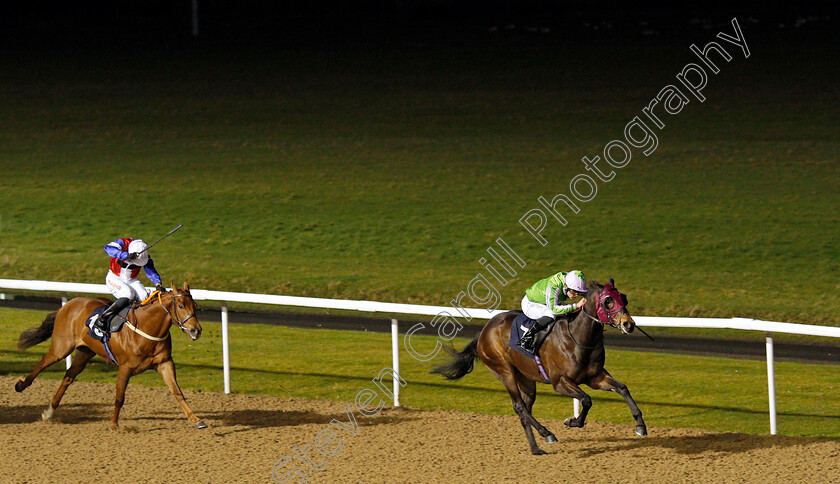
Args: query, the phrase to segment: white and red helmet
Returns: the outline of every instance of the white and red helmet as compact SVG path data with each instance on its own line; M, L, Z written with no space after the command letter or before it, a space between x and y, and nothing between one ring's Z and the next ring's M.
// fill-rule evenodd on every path
M579 293L587 293L586 278L582 272L578 270L574 270L569 272L565 275L564 282L565 286L569 289L571 289Z
M130 242L128 248L129 254L133 253L137 253L139 256L135 259L128 262L134 265L140 266L144 266L148 263L149 257L148 245L141 239L135 239Z

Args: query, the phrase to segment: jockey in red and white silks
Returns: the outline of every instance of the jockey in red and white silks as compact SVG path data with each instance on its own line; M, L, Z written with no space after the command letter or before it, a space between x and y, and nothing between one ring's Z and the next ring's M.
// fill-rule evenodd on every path
M141 302L148 297L148 292L142 282L136 279L142 267L148 279L156 285L157 290L162 291L161 279L148 252L148 245L140 239L120 238L104 246L104 250L110 257L109 271L106 277L106 286L116 299L94 322L94 329L103 332L107 332L107 322L116 314L130 304L132 300Z
M161 279L147 250L148 247L142 239L120 238L104 246L104 250L110 257L109 271L106 277L106 285L115 298L126 298L141 302L146 299L148 293L144 285L137 278L142 267L148 279L157 286L161 286Z

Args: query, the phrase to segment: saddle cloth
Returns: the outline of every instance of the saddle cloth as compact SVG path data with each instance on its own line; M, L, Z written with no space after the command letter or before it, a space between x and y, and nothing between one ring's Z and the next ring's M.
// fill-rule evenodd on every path
M529 318L523 313L516 316L511 325L510 338L509 346L532 359L535 359L535 355L528 352L519 347L519 343L523 335L532 327L536 320Z
M92 311L86 322L86 325L88 329L88 335L97 340L102 341L103 337L102 333L98 330L94 330L94 318L100 316L108 307L107 305L98 307ZM130 310L131 306L128 306L112 317L109 326L109 333L119 332L127 320L127 315Z
M529 318L523 313L516 316L511 326L509 346L535 361L536 364L542 378L542 383L550 384L549 378L538 354L532 354L519 347L519 343L522 337L533 325L536 321ZM556 324L553 322L544 329L539 332L535 335L535 342L538 352L539 347Z

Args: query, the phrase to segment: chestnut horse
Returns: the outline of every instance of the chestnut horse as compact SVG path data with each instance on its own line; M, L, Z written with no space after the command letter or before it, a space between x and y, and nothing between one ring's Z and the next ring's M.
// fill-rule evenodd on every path
M145 304L131 310L124 328L120 331L111 334L109 345L119 367L117 377L114 413L110 424L111 430L119 430L118 417L125 398L125 393L130 377L152 368L157 370L184 411L189 421L199 429L208 427L191 410L176 380L175 366L171 354L172 343L169 331L173 322L193 340L197 340L203 330L195 317L196 305L189 291L189 287L187 283L181 291L173 286L172 291L154 293ZM107 361L108 357L102 343L87 334L86 322L94 309L110 302L102 298L77 297L71 300L59 310L48 315L39 327L24 331L20 336L18 347L23 350L51 338L50 348L30 374L16 382L15 391L20 392L29 387L40 372L54 363L70 355L75 348L76 353L48 408L42 414L43 420L49 421L68 387L83 370L90 359L97 354Z
M605 323L617 328L626 335L635 329L635 323L626 308L626 297L614 288L614 282L611 278L606 286L593 281L588 288L585 306L577 314L559 318L551 332L541 346L538 352L551 385L556 392L580 400L582 407L580 415L566 419L564 423L570 427L583 427L588 412L592 405L591 399L578 385L585 384L594 389L616 392L624 398L636 422L635 433L641 436L648 434L642 414L625 385L617 381L604 369L605 353L603 342L603 331ZM474 359L478 356L497 379L505 386L512 400L514 410L519 417L528 441L531 453L535 455L546 454L536 444L532 427L549 443L557 442L556 437L533 417L532 409L536 396L536 382L545 382L535 361L509 347L511 327L514 318L522 311L511 311L494 316L486 325L479 335L460 352L448 349L454 360L433 370L450 380L457 380L472 371Z

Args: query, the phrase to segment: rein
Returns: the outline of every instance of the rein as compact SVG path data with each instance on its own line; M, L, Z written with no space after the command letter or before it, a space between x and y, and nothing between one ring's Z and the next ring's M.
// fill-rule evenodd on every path
M612 320L606 321L606 322L594 317L589 314L583 309L581 309L581 312L590 319L595 322L601 324L605 326L608 324L613 327L617 328L616 324L611 321Z
M158 301L171 320L175 322L182 331L185 331L184 324L190 319L196 317L195 313L192 313L180 321L172 315L173 313L177 313L175 309L175 298L183 296L185 294L172 294L171 299L172 312L163 304L160 291L157 291L157 297ZM168 331L165 337L158 337L152 336L146 333L126 320L125 325L130 329L141 336L152 341L163 341L170 337ZM150 296L144 303L149 301L154 296ZM138 321L138 326L140 325L135 312L135 321ZM134 312L134 308L132 308L132 312Z
M611 327L618 328L617 324L612 319L613 315L621 313L622 311L627 312L626 308L622 306L616 309L610 310L603 306L602 301L604 297L608 296L607 291L601 291L596 298L596 313L600 317L596 318L586 312L585 308L581 308L580 312L594 322L602 325L602 331L608 323ZM571 325L572 321L567 319L567 331L573 342L580 348L589 350L597 348L597 346L585 346L578 342L571 331ZM606 317L606 321L601 320L600 315L603 313Z
M173 294L171 297L172 312L169 311L163 303L161 297L160 292L158 292L158 300L165 311L172 321L175 321L179 328L183 331L185 331L184 325L189 319L197 317L194 312L190 314L180 321L172 314L177 312L175 306L175 300L177 297L181 297L186 294Z
M602 312L607 315L608 319L606 322L596 318L585 312L582 308L581 312L592 320L603 325L608 324L617 329L621 329L612 320L612 316L615 314L619 314L622 312L627 312L626 307L626 297L622 294L619 295L623 298L622 301L623 305L619 308L611 310L607 310L601 303L601 298L598 299L596 303L598 305L596 309L598 313ZM656 341L652 337L640 327L636 325L635 329L639 330L639 331L652 341ZM593 349L580 345L571 334L571 330L569 328L569 333L575 343L579 346L586 349ZM603 291L600 295L604 295Z

